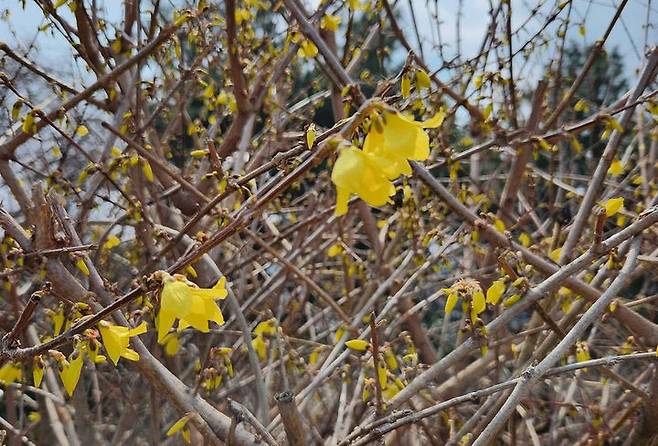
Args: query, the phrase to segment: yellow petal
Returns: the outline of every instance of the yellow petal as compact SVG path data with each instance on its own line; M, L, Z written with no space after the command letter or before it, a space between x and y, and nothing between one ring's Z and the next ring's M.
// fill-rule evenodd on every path
M486 305L484 293L480 289L473 294L472 298L472 302L473 314L478 315L486 310Z
M347 189L336 186L336 201L335 216L341 216L346 214L348 210L348 205L350 196L350 192Z
M258 355L261 360L265 360L267 356L267 347L262 335L260 335L255 337L252 341L252 346Z
M313 146L316 136L316 132L315 127L312 123L308 128L306 132L306 136L307 148L310 150Z
M146 322L142 322L136 327L129 330L129 336L131 337L140 335L146 333L148 327Z
M561 252L561 248L556 248L549 253L549 258L555 262L556 263L560 262L559 261L560 256Z
M36 364L33 368L33 378L34 386L38 388L40 387L43 378L44 372L44 368L40 367Z
M67 393L70 396L72 396L79 382L83 364L83 353L80 351L75 359L71 359L73 355L69 358L69 364L64 365L64 369L60 372L60 377Z
M139 361L140 357L138 353L137 352L133 350L128 348L123 351L121 356L124 358L128 360L135 361Z
M402 98L407 98L410 96L411 84L409 76L406 74L404 74L401 79L401 92Z
M606 201L604 205L606 216L610 217L614 215L622 209L624 205L624 197L616 197L618 198L613 198Z
M526 248L530 246L531 242L529 235L526 233L524 232L520 234L518 239L522 245L522 246L526 247Z
M513 305L518 302L521 298L522 296L519 294L515 294L511 296L504 300L503 305L505 307L509 307Z
M332 245L327 251L327 256L331 258L331 257L335 257L342 253L343 249L342 245L341 245L337 243L337 244Z
M614 177L618 176L624 173L624 167L621 161L616 159L611 163L611 164L607 172L610 175Z
M176 333L171 333L165 338L164 343L164 351L166 355L171 356L175 356L179 350L180 346L179 338Z
M22 378L22 368L18 365L11 362L6 362L0 369L0 383L7 385L15 382L19 382Z
M166 433L166 436L171 436L179 431L181 431L185 426L193 414L192 413L188 413L178 420L170 427Z
M257 335L262 335L266 334L268 335L272 335L276 334L276 320L273 318L259 323L253 331Z
M445 305L445 309L444 309L446 317L453 311L458 301L458 294L453 292L454 293L449 293L448 297L447 297Z
M338 327L334 336L334 342L336 343L340 341L344 335L346 330L345 331L345 327L342 325Z
M428 74L423 70L420 69L416 71L415 76L416 82L416 86L419 90L424 88L429 89L431 86L431 80Z
M79 258L76 262L75 264L76 266L84 275L89 276L90 274L90 272L85 262L82 258Z
M433 117L425 121L421 124L423 128L437 128L441 126L445 118L446 114L445 109L441 108L435 113Z
M143 159L142 162L142 168L144 175L147 180L147 181L152 182L154 181L154 177L152 169L150 164L147 160Z
M495 229L502 233L504 233L506 229L506 227L504 223L501 219L495 217L494 224Z
M34 115L31 111L23 118L22 127L21 127L23 132L29 135L35 133L35 124Z
M76 129L76 135L80 137L84 137L84 136L88 135L89 131L88 128L84 125L79 125Z
M325 15L321 20L321 28L331 31L336 32L341 22L341 17L334 15Z
M111 236L108 236L104 244L103 245L103 249L108 250L120 245L120 239L114 235L109 235Z
M505 286L503 280L495 280L492 284L487 291L486 302L493 305L497 305L505 291Z
M349 348L356 351L362 352L366 351L369 345L369 342L364 340L358 339L352 339L347 341L346 341L345 345Z

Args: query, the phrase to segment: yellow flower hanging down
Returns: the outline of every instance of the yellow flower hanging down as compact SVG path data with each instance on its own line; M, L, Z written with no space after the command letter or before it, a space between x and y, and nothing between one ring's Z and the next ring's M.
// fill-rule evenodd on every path
M332 181L336 185L337 195L336 216L344 215L347 211L347 204L351 194L355 194L372 206L377 207L390 202L390 197L394 195L395 189L391 181L403 174L408 175L412 173L408 160L424 161L429 155L429 138L424 129L440 127L446 114L441 109L435 116L424 122L418 122L399 113L384 112L381 126L374 123L365 139L363 150L352 147L342 149L332 171Z
M178 420L170 427L166 433L167 437L171 436L180 431L184 441L189 444L191 443L190 432L189 427L186 426L191 417L195 414L193 413L188 413Z
M252 340L252 346L258 355L261 360L266 359L267 355L267 345L265 341L265 335L272 335L276 334L276 320L273 318L268 320L261 322L257 325L253 332L255 336Z
M347 213L348 202L351 194L356 194L371 206L378 207L390 202L390 197L395 194L395 188L393 184L384 174L381 167L386 162L384 159L378 160L376 156L370 155L352 146L352 147L342 149L332 171L332 182L336 185L337 195L336 215L343 215Z
M6 362L0 369L0 383L7 385L15 382L19 382L22 378L22 369L20 364L16 364L12 362Z
M143 321L138 327L131 329L127 327L112 324L106 321L102 321L99 325L99 329L105 348L109 357L116 366L120 357L133 361L139 360L139 354L135 351L129 348L129 343L130 337L136 336L147 332L147 325Z
M190 326L204 333L208 332L208 321L213 321L220 325L224 323L223 315L215 299L224 299L228 294L225 288L226 278L222 277L213 288L207 289L198 287L181 275L172 276L167 273L161 272L163 285L160 300L160 309L157 317L158 333L158 342L162 344L167 334L172 327L176 319L179 319L177 331L181 331Z
M76 351L69 356L68 362L63 363L60 373L60 377L68 395L72 396L79 382L84 361L84 348L81 349Z

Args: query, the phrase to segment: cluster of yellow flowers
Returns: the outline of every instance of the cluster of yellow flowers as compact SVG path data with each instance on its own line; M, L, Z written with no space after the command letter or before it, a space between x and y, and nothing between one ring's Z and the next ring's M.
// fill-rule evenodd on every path
M177 319L179 320L177 330L181 331L188 327L192 327L206 334L209 330L208 322L213 321L220 325L224 325L224 318L215 299L224 299L228 293L225 287L226 281L225 277L220 278L214 287L209 289L200 288L181 275L170 275L162 271L161 278L163 285L160 300L160 310L157 317L158 342L163 344L167 335Z
M406 372L404 371L390 345L385 345L380 348L379 355L376 362L376 366L374 366L375 358L371 358L367 363L367 371L363 370L365 374L371 373L375 377L365 377L362 398L364 402L369 400L374 391L377 380L382 391L382 395L385 401L388 401L395 397L406 385L405 376ZM408 352L403 358L403 367L416 367L418 356L414 346L410 339L406 339ZM356 352L363 353L371 351L371 346L368 341L361 339L351 339L345 342L345 346Z
M162 289L160 299L160 310L157 317L158 342L165 345L166 352L170 353L171 339L178 341L174 333L168 333L178 318L177 332L182 331L189 326L203 332L208 332L208 322L213 321L220 325L224 323L223 315L215 300L227 297L226 280L223 276L212 289L200 288L180 275L170 275L161 271L158 275L162 282ZM94 363L102 363L106 361L106 357L98 353L102 344L96 339L100 333L103 346L110 360L117 366L120 358L138 362L140 355L130 347L130 338L147 332L147 323L143 322L134 328L118 325L102 320L98 325L98 331L87 329L76 343L72 352L67 358L60 352L52 351L48 353L56 362L62 382L67 393L71 396L78 385L86 356ZM49 312L54 325L54 335L58 336L64 330L68 329L74 320L79 320L88 310L88 304L78 303L72 307L69 318L65 318L63 309ZM0 369L0 383L8 384L21 381L23 376L21 363L7 362ZM45 363L41 356L36 356L33 366L33 379L35 387L39 387L43 378ZM220 353L226 354L225 349L219 349ZM232 366L228 372L232 376Z
M418 122L398 112L385 111L381 115L375 114L361 150L353 146L342 148L334 166L331 178L337 189L337 201L335 213L338 216L346 214L348 209L348 202L352 194L357 195L371 206L377 207L391 202L391 198L395 193L395 188L392 182L403 174L409 176L412 172L409 160L423 161L429 157L429 137L424 129L440 127L444 119L446 113L442 109L427 121Z
M276 325L276 321L274 318L261 322L257 325L253 332L255 336L252 341L252 346L258 355L261 360L266 359L267 355L267 349L266 336L275 336L277 329Z

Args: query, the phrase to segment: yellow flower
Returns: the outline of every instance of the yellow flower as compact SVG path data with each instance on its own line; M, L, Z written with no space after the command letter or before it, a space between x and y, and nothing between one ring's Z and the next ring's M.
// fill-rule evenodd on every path
M313 365L314 364L318 362L320 350L317 348L311 352L311 353L309 357L309 364Z
M450 292L447 297L444 310L446 317L450 315L450 314L454 309L458 301L458 294L455 292Z
M312 148L316 138L316 133L315 124L311 123L308 128L306 132L306 135L307 149L311 150L310 149Z
M555 262L556 263L560 262L559 261L560 256L561 252L561 248L556 248L549 253L549 258Z
M327 250L327 256L330 257L335 257L342 253L343 252L343 248L341 244L337 243L333 245Z
M584 341L578 341L576 344L576 356L577 362L582 362L589 361L591 358L588 346L586 342Z
M162 274L163 285L160 298L160 309L157 317L158 327L158 342L162 344L167 334L172 327L176 319L180 319L177 330L181 331L190 326L204 333L208 332L208 321L213 321L220 325L224 324L224 319L220 309L215 299L224 299L228 294L225 288L226 278L222 277L213 288L207 289L198 287L183 276L179 275L171 276L163 271Z
M101 321L99 325L99 330L102 337L103 343L109 357L116 366L120 357L133 361L139 360L139 354L135 351L129 348L129 338L135 336L145 333L147 330L146 322L142 322L138 327L131 329L127 327L112 324L106 321Z
M254 330L254 335L261 336L265 334L272 335L276 334L276 319L272 318L265 321L259 323Z
M473 294L471 302L471 320L474 321L477 319L478 315L486 310L486 303L484 294L480 289Z
M420 69L416 71L415 75L416 87L419 89L425 88L428 89L431 87L431 80L428 74L423 70Z
M89 134L89 132L88 128L84 125L79 125L76 129L76 135L80 137L83 137Z
M530 246L531 242L531 240L528 234L524 232L520 234L518 238L522 245L522 246L526 247L526 248Z
M401 81L401 94L403 98L407 98L410 96L411 90L411 81L408 75L406 74L402 76Z
M342 149L333 169L331 178L337 189L337 202L335 214L339 216L347 213L348 203L351 194L355 194L372 206L381 206L391 201L390 197L395 194L395 187L387 178L382 171L382 167L386 161L384 160L379 161L375 156L369 156L365 152L352 147Z
M180 348L180 344L178 336L176 333L168 333L165 337L162 343L164 346L164 351L167 356L175 356Z
M49 317L53 323L53 336L58 336L64 326L65 320L64 310L60 306L56 312L48 309L46 310Z
M173 424L166 433L166 436L171 436L180 431L182 436L186 443L191 443L190 437L190 433L189 428L186 427L187 422L189 421L193 414L194 413L188 413Z
M145 159L143 159L142 162L142 170L144 174L144 175L148 182L153 182L154 180L154 176L153 171L149 162Z
M114 235L109 235L111 236L108 236L102 247L103 249L108 250L112 249L115 247L119 246L121 242L119 238L118 237Z
M255 336L252 342L252 346L258 355L261 360L265 359L267 355L267 345L265 341L265 335L272 335L276 334L276 319L273 318L268 320L261 322L257 325L253 332Z
M44 372L44 365L41 356L37 356L34 360L33 365L33 378L34 386L38 388L40 387L43 378Z
M496 306L505 291L505 285L503 280L495 280L492 284L487 291L486 296L486 302Z
M69 357L68 362L64 362L62 370L60 372L60 377L68 395L71 396L76 388L79 381L83 365L83 360L84 348L73 352Z
M266 359L267 355L267 346L264 339L262 335L257 335L252 341L252 346L259 357L262 360Z
M331 31L336 32L341 22L341 17L334 15L325 15L321 20L321 28L327 30Z
M349 348L356 351L361 352L365 352L369 346L370 345L368 341L360 339L352 339L347 341L346 341L345 345Z
M397 160L408 159L422 161L426 159L429 155L429 138L424 129L431 128L436 128L441 125L445 116L444 110L440 110L431 118L422 122L416 121L399 113L384 112L383 117L383 121L382 132L379 134L377 126L372 127L367 137L374 137L379 138L373 146L372 150L379 155L392 160Z
M624 173L624 165L620 160L614 159L616 160L613 160L607 172L610 175L614 177L618 176Z
M614 215L618 212L623 209L624 205L624 197L618 197L616 198L612 198L608 200L604 203L604 207L607 217L610 217Z
M316 45L312 42L308 40L304 40L300 43L300 47L298 50L298 57L312 58L318 55L318 49Z
M381 206L391 201L390 197L395 194L395 188L391 181L403 174L408 175L412 173L408 160L423 161L429 156L429 138L424 128L437 128L443 121L445 113L442 109L435 116L424 122L418 122L399 113L384 112L380 124L377 116L364 141L363 151L353 147L342 149L332 171L332 181L336 185L337 195L336 216L344 215L347 211L347 204L351 194L357 195L373 207Z
M0 369L0 383L7 385L16 382L20 381L22 378L22 371L21 366L11 362L6 362Z
M84 275L89 276L90 274L90 272L84 260L85 259L79 258L78 259L75 264L76 266Z

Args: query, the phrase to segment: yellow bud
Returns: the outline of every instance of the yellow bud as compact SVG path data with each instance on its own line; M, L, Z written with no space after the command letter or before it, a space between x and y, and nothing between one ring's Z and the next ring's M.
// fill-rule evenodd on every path
M346 341L345 345L352 350L359 351L357 352L362 352L366 351L369 346L370 345L368 341L363 340L359 339L352 339L347 341Z

